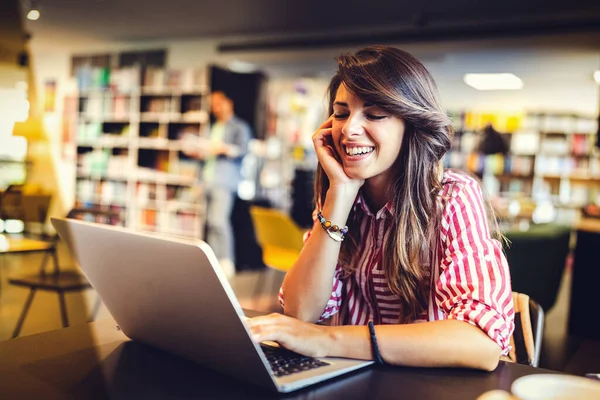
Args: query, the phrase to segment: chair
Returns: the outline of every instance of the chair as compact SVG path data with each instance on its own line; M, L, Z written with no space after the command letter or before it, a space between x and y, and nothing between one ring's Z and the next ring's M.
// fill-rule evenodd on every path
M4 220L13 219L24 221L25 219L25 215L23 207L23 185L10 185L4 192L0 192L0 219Z
M269 267L274 270L286 272L293 266L304 244L303 238L304 232L289 216L278 210L265 208L256 206L251 206L250 212L256 234L257 240L263 251L263 261ZM262 279L262 286L260 279L257 283L254 296L255 300L262 293L266 284L266 279ZM273 278L273 287L277 284L275 275ZM273 288L275 293L279 288Z
M63 327L69 327L69 321L66 305L65 294L72 292L80 292L87 289L91 289L92 287L85 277L76 271L61 271L58 269L50 274L41 273L41 274L9 279L9 284L22 287L29 288L30 291L18 320L17 324L12 334L12 338L16 338L20 333L21 329L32 303L34 296L38 290L42 290L56 292L58 296L61 319ZM100 305L98 297L93 309L90 322L94 320Z
M28 288L30 291L22 310L11 338L16 338L19 334L30 308L35 295L38 290L43 290L57 293L59 301L59 308L63 327L69 327L69 322L65 297L66 293L79 292L93 288L83 275L76 271L72 270L60 270L57 254L57 246L59 242L59 236L55 234L51 241L29 241L45 243L47 247L45 255L39 273L31 275L9 278L9 284L21 287ZM81 214L88 215L92 215L97 219L113 218L119 215L113 212L101 210L79 209L75 208L70 211L67 216L69 218L74 218ZM100 300L97 296L89 321L94 320L100 305ZM54 266L53 270L50 274L46 269L47 259L49 254L53 256Z
M6 236L6 244L5 248L0 249L0 255L43 252L44 256L40 267L40 271L45 271L48 260L52 258L56 272L58 269L58 261L56 249L56 237L49 238L48 235L42 234L40 238L16 237ZM24 202L23 188L22 185L13 185L0 195L0 219L15 219L26 222L26 211L23 206ZM40 217L42 214L45 221L46 216L47 204L45 208L38 210ZM0 265L0 273L2 269L2 265Z
M538 367L540 358L544 324L544 312L542 308L526 294L513 292L513 298L515 313L515 330L510 340L511 348L508 356L511 361L536 367Z
M513 290L522 293L526 293L545 310L549 311L555 304L570 248L571 228L554 224L544 224L540 225L534 225L527 231L510 231L505 233L510 242L505 251L510 270Z

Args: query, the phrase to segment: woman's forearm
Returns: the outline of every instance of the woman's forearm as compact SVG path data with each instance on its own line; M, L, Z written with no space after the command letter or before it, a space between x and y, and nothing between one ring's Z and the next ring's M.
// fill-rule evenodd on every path
M401 325L379 325L375 327L377 341L381 356L386 363L397 365L425 367L460 367L473 368L491 371L496 368L501 352L500 347L493 341L479 328L463 321L451 320L429 322ZM373 359L370 337L368 327L364 326L337 326L322 328L328 332L329 339L327 356L331 356L364 359Z
M332 284L340 250L341 244L331 238L319 225L316 224L298 259L292 268L286 275L283 283L284 301L284 313L288 315L307 322L314 322L319 319L332 293ZM330 188L322 212L323 216L334 223L341 226L345 225L350 211L357 194L357 189L343 188Z

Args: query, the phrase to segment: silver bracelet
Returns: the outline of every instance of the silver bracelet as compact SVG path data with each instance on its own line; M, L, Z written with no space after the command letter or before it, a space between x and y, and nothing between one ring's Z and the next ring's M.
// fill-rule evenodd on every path
M344 236L341 235L341 234L326 230L327 234L334 240L338 242L342 242L344 240Z

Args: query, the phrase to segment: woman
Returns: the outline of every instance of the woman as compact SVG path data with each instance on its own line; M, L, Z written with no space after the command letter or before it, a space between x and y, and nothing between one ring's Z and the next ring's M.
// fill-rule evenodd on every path
M249 321L255 342L273 340L292 350L309 356L332 356L367 359L398 365L440 367L465 367L492 370L496 367L500 356L508 353L510 337L514 329L514 314L508 267L499 241L491 237L481 188L477 181L463 174L443 170L440 160L451 147L453 132L450 120L440 106L434 81L423 65L407 52L377 45L338 58L339 68L330 85L330 117L312 137L319 161L314 202L320 213L297 261L285 278L280 295L285 315L276 314L255 318Z

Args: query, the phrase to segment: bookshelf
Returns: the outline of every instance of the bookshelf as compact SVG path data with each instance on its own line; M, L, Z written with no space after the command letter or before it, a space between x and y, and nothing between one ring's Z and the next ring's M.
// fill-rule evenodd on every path
M500 117L483 116L475 117L464 113L453 115L456 133L452 149L444 158L445 167L464 169L481 176L488 191L493 195L504 193L517 194L535 199L551 199L554 205L563 208L579 208L586 204L600 202L600 149L596 147L598 126L597 117L555 113L526 113L511 116L510 123L502 122ZM497 124L499 132L507 132L503 136L507 142L509 150L507 154L481 155L477 150L483 125L489 122Z
M208 69L169 70L160 68L144 68L132 67L116 69L86 67L77 70L78 92L73 96L76 100L75 139L77 171L75 193L75 208L111 211L116 216L108 222L139 230L155 232L162 234L202 238L205 215L203 186L198 182L199 163L186 157L181 151L181 135L192 134L199 137L207 135L209 124L209 103Z

